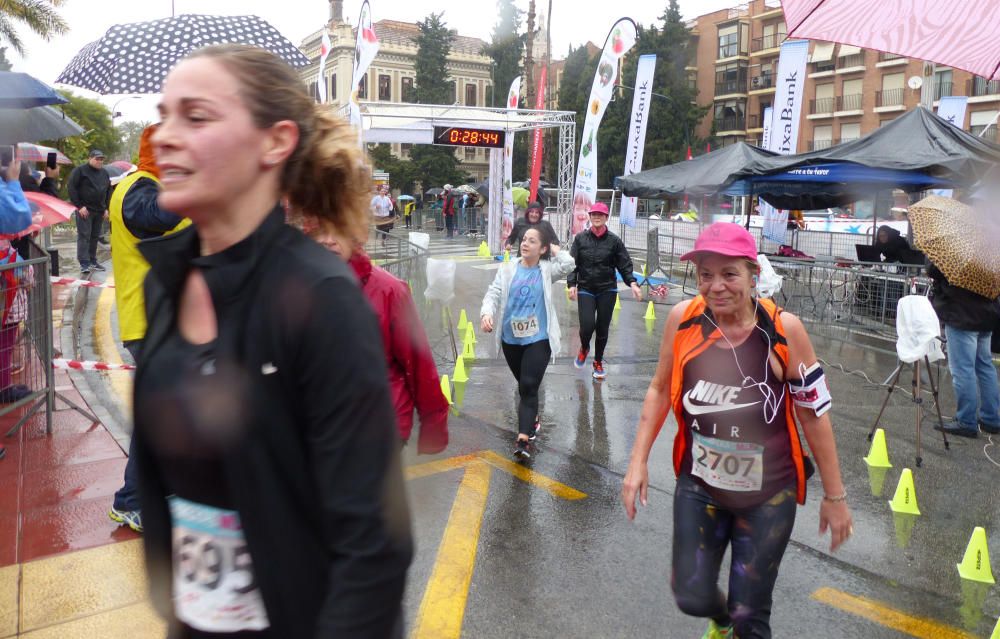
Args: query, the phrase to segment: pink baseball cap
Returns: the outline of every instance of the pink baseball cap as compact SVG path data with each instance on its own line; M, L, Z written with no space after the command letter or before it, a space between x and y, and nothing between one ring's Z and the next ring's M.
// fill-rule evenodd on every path
M589 214L597 213L602 215L609 216L609 211L607 205L601 202L597 202L590 207Z
M717 222L708 226L700 233L695 242L694 249L682 255L680 260L693 260L700 253L713 253L733 257L744 257L754 262L757 262L757 253L756 240L746 229L738 224L727 222Z

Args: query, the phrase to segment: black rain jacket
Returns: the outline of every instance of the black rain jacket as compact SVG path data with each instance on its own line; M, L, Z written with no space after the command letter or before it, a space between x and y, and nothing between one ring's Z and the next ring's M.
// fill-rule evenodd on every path
M633 265L629 254L622 240L609 230L599 239L590 229L576 235L571 248L571 255L576 263L576 269L567 276L567 286L574 286L595 293L617 288L616 269L627 286L637 281L633 273Z
M930 296L933 307L941 322L954 328L967 331L993 331L1000 321L1000 301L987 298L969 290L951 284L944 275L933 263L928 266L928 273L933 281Z
M175 330L179 296L190 269L202 266L219 323L215 351L218 371L236 371L231 383L237 406L244 406L240 435L223 454L223 467L252 559L255 578L266 608L272 637L343 637L381 639L402 635L401 603L412 544L395 421L378 324L347 264L284 222L284 212L277 205L258 229L246 239L216 255L201 257L196 227L138 244L151 267L145 286L148 325L135 382L137 399L141 398L145 372L154 369L166 338ZM167 495L151 446L154 435L137 402L135 432L146 559L153 604L173 625L172 582L172 530Z

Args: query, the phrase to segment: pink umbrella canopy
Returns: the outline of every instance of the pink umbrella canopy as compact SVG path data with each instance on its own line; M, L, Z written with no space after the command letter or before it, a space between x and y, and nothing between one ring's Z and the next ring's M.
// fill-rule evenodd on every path
M781 0L788 28L788 36L848 44L932 62L965 70L988 79L1000 79L1000 50L994 44L1000 36L1000 11L995 0L965 0L958 2L934 0L787 0Z

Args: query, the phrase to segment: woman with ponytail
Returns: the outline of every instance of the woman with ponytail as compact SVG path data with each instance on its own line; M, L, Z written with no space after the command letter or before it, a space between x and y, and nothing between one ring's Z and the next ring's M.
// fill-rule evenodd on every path
M153 139L162 181L161 206L191 219L194 225L171 236L143 241L139 247L152 266L145 284L148 328L135 384L135 421L147 565L154 604L170 623L169 637L401 637L401 600L412 547L395 424L377 323L345 263L286 223L286 215L310 214L346 237L363 237L368 227L367 195L371 174L349 125L316 107L295 72L277 57L260 49L224 44L197 51L178 64L166 78L160 110L162 122Z

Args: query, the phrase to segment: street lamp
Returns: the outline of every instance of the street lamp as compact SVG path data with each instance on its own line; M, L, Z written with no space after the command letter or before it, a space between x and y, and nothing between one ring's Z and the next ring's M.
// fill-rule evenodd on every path
M117 108L120 103L127 100L140 99L141 96L134 95L124 97L115 102L111 110L112 122L116 118L122 116L121 112L117 111Z

